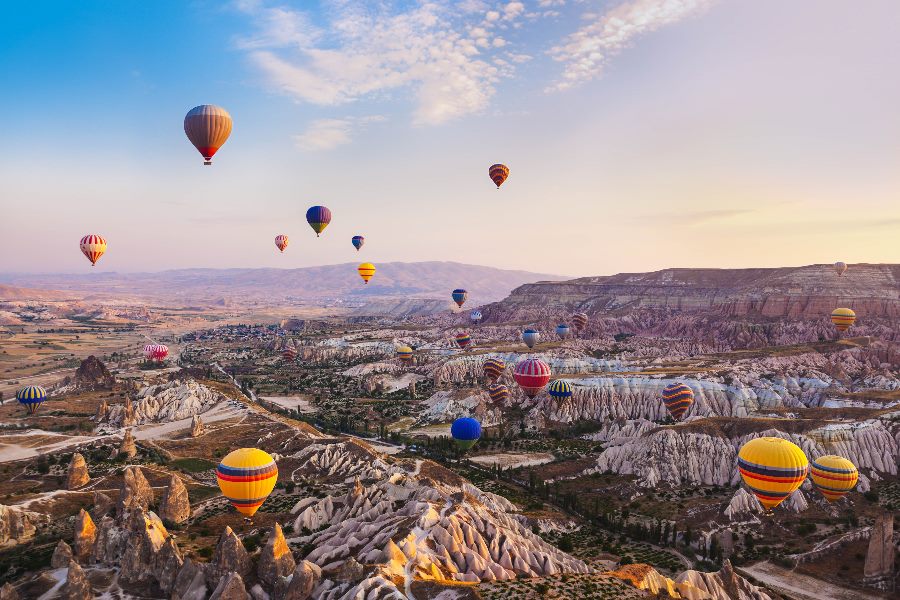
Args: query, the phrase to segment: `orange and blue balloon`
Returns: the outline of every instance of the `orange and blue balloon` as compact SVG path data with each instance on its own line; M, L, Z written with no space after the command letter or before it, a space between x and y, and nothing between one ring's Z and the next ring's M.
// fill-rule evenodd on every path
M458 288L452 291L451 296L454 302L461 308L465 302L467 298L468 292L464 289Z
M507 386L503 384L496 383L488 386L487 391L492 402L496 404L503 404L510 398L511 394Z
M797 445L778 437L760 437L745 443L738 453L738 467L743 481L765 509L770 512L801 486L807 475L809 466L807 457Z
M223 494L236 510L247 517L252 517L273 490L278 476L278 470L275 460L264 451L254 448L241 448L226 455L216 469L217 482Z
M498 190L508 177L510 170L506 165L498 163L492 165L489 169L489 176L496 186Z
M810 474L814 487L830 502L835 502L853 489L858 481L858 471L855 465L846 458L835 455L826 455L812 461L810 468Z
M685 384L680 382L676 382L667 386L662 393L662 400L667 410L675 420L681 420L694 401L694 394L691 388Z
M489 358L483 363L482 368L484 376L492 383L497 381L505 370L506 365L504 360L497 358Z

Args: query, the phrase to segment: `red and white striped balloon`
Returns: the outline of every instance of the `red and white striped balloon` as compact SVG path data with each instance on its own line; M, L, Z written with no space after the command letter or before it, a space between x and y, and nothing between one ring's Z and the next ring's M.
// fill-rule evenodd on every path
M551 369L545 362L537 358L528 358L517 363L514 372L514 379L528 397L533 398L548 384L551 374Z
M275 243L278 249L283 253L284 249L288 246L289 242L288 236L282 234L275 237Z
M144 347L145 358L150 361L162 362L168 355L169 349L166 345L158 344L149 344Z

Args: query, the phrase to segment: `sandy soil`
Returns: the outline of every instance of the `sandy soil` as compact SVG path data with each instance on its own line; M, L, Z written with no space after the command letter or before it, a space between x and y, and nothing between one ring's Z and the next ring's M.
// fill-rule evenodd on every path
M261 400L266 401L286 409L293 410L299 410L300 413L309 414L314 414L316 410L309 400L309 396L260 396Z
M872 593L864 591L857 591L840 587L778 566L765 561L749 567L742 567L738 571L744 571L759 581L770 587L775 591L787 594L798 600L872 600L877 597Z
M486 454L474 456L468 459L472 462L485 466L491 466L498 464L504 468L513 468L533 466L549 463L554 460L554 456L549 453L498 453L496 454Z

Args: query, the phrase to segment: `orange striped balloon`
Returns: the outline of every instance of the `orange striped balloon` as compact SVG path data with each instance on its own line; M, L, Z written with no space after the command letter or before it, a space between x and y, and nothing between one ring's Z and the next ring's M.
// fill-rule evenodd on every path
M508 177L510 170L505 164L493 164L489 169L489 176L498 188L498 190Z
M831 320L835 327L839 332L843 332L849 329L854 323L856 319L856 316L854 311L848 308L836 308L831 315Z
M289 245L289 239L287 235L282 234L275 237L275 241L276 247L283 253L284 249Z
M106 240L102 236L95 234L89 234L80 239L80 248L82 252L91 262L93 267L105 252L107 248Z
M832 455L826 455L814 460L810 467L810 476L814 485L825 498L830 502L838 500L855 487L858 480L858 470L852 462L840 456Z

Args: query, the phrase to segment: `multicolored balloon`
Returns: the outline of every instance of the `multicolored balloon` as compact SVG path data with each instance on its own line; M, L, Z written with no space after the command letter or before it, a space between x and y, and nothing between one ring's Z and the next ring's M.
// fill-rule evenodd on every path
M550 383L548 390L549 395L558 401L562 401L572 397L573 394L571 385L563 379L557 379Z
M144 349L145 356L148 361L152 361L161 362L168 356L169 350L168 346L161 344L148 344Z
M289 239L287 235L282 234L275 237L275 244L278 249L283 253L284 249L289 245Z
M569 337L570 333L570 327L566 324L558 324L556 328L556 332L557 336L561 339L565 339Z
M297 357L297 353L295 349L289 347L282 351L282 355L285 360L289 362L293 362Z
M510 398L511 394L507 386L503 384L496 383L488 386L487 391L492 402L496 404L503 404Z
M838 276L842 276L847 271L848 267L846 263L841 261L837 261L839 262L834 263L834 269Z
M365 242L365 238L360 235L354 235L351 240L352 245L359 251Z
M484 376L492 383L497 381L505 370L506 365L504 360L497 358L489 358L483 363L482 368Z
M831 320L835 327L839 332L843 332L847 330L855 323L856 315L852 309L846 308L836 308L831 314Z
M458 288L452 291L451 296L454 302L461 308L465 302L467 298L468 292L464 289Z
M366 262L359 265L358 268L358 273L363 280L366 285L375 274L376 270L375 266L371 263Z
M184 120L184 130L188 138L204 158L204 165L211 165L212 158L229 137L232 131L233 122L231 116L224 108L213 105L201 105L195 107L188 112Z
M458 346L463 350L467 350L471 344L472 341L471 336L467 333L460 333L455 336L455 341Z
M311 227L316 233L318 237L324 230L332 220L332 215L330 210L324 206L312 206L307 210L306 217L307 221Z
M533 348L535 344L539 341L540 337L540 333L536 330L531 328L526 328L522 333L522 338L524 342L529 349Z
M810 466L810 474L814 487L830 502L836 501L855 488L858 481L858 471L855 465L846 458L835 455L826 455L814 460Z
M588 317L584 312L580 312L574 314L571 319L572 323L575 328L579 332L584 329L588 321Z
M483 317L482 313L478 310L473 310L470 314L470 320L475 324L479 323L482 319Z
M675 382L665 387L662 393L662 400L667 410L675 420L681 420L694 401L694 394L691 388L685 384L680 382Z
M35 414L40 405L44 403L47 397L47 392L42 386L27 386L16 391L16 397L19 403L23 405L31 415Z
M90 260L93 267L105 252L107 248L106 240L102 236L95 234L89 234L80 239L80 251Z
M798 446L784 439L775 437L760 437L745 443L738 453L738 465L741 476L744 482L766 510L770 512L791 494L801 486L808 473L809 467L808 459Z
M221 491L236 510L247 517L252 517L273 490L278 476L278 469L274 459L264 451L254 448L241 448L226 455L216 469L217 480Z
M551 373L550 367L543 361L537 358L528 358L517 363L514 372L514 379L520 387L529 398L534 398L546 386L550 379Z
M498 190L508 177L510 170L505 164L493 164L489 169L489 176L496 186Z
M476 419L468 417L462 417L455 420L451 426L451 435L459 448L465 451L473 446L481 436L481 425Z
M395 353L400 362L405 365L408 366L412 364L414 359L414 352L412 348L406 345L401 345L396 348Z

